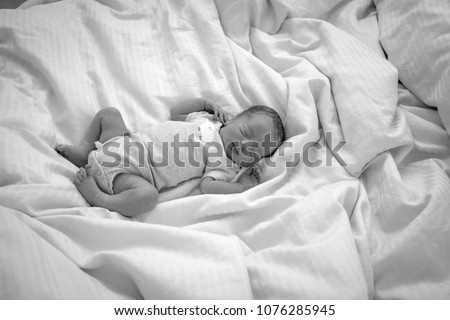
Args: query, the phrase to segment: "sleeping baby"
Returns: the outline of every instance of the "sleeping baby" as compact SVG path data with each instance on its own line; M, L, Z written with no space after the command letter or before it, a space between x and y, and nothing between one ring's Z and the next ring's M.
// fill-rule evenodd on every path
M106 108L99 111L93 119L82 142L78 146L61 144L57 145L56 151L80 168L74 177L74 183L79 191L90 204L118 212L125 216L131 217L151 210L157 203L159 192L177 185L193 178L201 178L200 189L202 193L226 194L243 192L261 182L261 173L256 165L261 158L269 156L275 151L284 139L284 128L281 118L274 109L264 106L252 106L228 122L220 106L208 99L196 98L181 103L171 110L171 120L153 126L146 130L132 133L127 129L119 111L114 108ZM242 174L236 176L241 168L249 168Z

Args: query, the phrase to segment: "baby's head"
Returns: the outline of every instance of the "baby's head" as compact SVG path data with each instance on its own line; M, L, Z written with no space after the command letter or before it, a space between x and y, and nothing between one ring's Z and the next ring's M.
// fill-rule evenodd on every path
M271 108L265 106L257 105L249 108L238 115L221 128L220 133L225 149L227 157L232 160L240 166L248 167L253 165L263 158L271 155L278 147L284 139L284 127L281 119L277 112Z

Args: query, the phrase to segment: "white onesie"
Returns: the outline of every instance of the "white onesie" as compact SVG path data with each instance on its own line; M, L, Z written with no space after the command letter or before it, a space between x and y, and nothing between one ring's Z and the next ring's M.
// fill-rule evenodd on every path
M132 133L128 136L115 137L102 144L97 142L97 149L89 153L88 162L93 168L94 178L102 191L113 195L113 180L119 173L132 173L143 177L155 186L158 191L168 188L177 186L181 182L200 177L211 177L217 180L231 181L239 171L239 167L225 155L225 150L218 130L222 125L219 121L213 120L213 116L206 112L196 112L188 115L185 122L175 121L169 121L155 125L148 130Z

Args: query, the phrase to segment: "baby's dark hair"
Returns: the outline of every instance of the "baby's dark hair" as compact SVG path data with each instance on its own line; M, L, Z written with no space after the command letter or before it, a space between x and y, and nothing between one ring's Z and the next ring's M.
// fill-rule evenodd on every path
M254 105L240 113L237 117L243 116L247 116L260 115L269 116L272 121L273 126L275 135L279 146L283 142L285 138L284 127L283 123L278 113L273 109L269 107L262 105Z

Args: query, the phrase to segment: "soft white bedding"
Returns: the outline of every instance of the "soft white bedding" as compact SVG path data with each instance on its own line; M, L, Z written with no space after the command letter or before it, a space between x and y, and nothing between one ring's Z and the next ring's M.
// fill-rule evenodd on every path
M54 1L32 0L17 10L0 10L0 298L107 299L293 299L450 298L450 139L436 109L423 104L411 91L398 84L397 66L391 55L386 59L379 41L378 12L371 0L297 1L194 0L188 1ZM285 120L288 141L272 158L277 167L261 164L265 183L239 195L200 195L195 180L162 195L156 209L131 220L105 209L89 207L70 180L77 168L54 152L55 143L78 143L93 116L101 107L114 106L121 110L128 127L137 130L168 119L170 107L186 98L198 96L215 99L231 117L250 104L265 104L275 107ZM320 166L289 165L305 144L317 141L325 148L312 148L309 153L322 162ZM335 148L341 139L348 141L342 149Z

